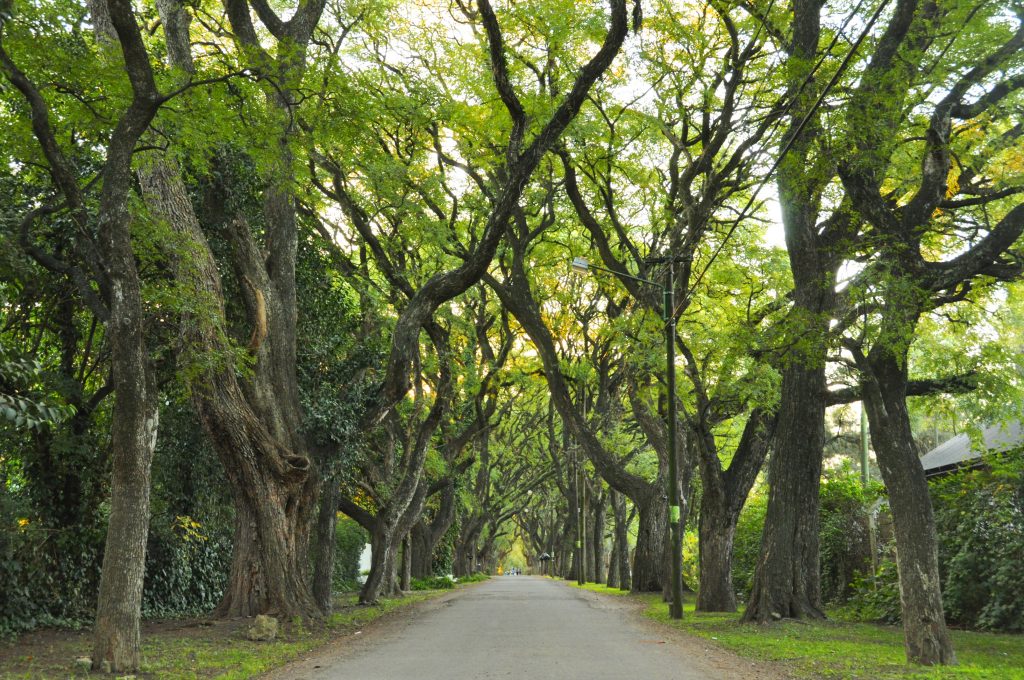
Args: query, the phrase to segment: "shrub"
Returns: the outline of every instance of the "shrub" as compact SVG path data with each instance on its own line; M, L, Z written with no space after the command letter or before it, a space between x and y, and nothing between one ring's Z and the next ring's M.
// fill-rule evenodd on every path
M354 520L344 515L339 515L335 527L336 547L333 576L333 587L335 591L348 591L358 589L358 578L360 574L360 557L368 538L367 532Z
M852 594L851 586L857 574L870 572L870 545L867 513L871 504L881 494L883 486L876 483L865 489L858 470L854 470L849 461L845 461L839 468L826 470L820 489L819 531L821 587L823 601L831 603L842 603Z
M851 594L846 604L840 611L842 617L862 621L870 621L895 624L901 621L901 605L898 578L898 572L896 564L890 560L885 560L880 563L878 571L873 578L857 573L850 587Z
M767 487L756 487L751 493L740 515L737 525L734 539L732 568L733 586L740 600L744 601L751 591L753 576L760 550L760 546L767 505Z
M454 588L455 582L450 578L446 576L436 576L422 579L412 579L411 584L411 589L415 591L424 590L432 590L449 589Z
M934 481L931 486L939 543L940 568L944 587L943 597L948 620L963 626L985 630L1024 632L1024 530L1024 450L988 459L985 468L960 472Z
M490 579L490 575L482 572L477 572L459 578L459 583L469 583L478 582Z
M155 517L151 522L146 555L146 574L143 591L142 614L146 617L196 616L210 612L221 599L228 575L231 557L231 536L229 528L203 524L188 516L178 516L173 518Z

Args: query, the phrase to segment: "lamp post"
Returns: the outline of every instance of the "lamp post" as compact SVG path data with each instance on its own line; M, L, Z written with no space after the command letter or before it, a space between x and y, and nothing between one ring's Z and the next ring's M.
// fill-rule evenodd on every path
M591 268L661 288L663 292L666 347L666 382L668 397L667 422L668 428L669 464L668 496L670 500L669 511L669 520L671 551L671 592L672 598L669 609L671 618L682 619L682 602L680 502L680 494L678 482L677 438L675 388L675 330L676 326L674 310L674 264L683 259L669 256L650 260L650 262L668 264L666 284L590 264L585 257L574 257L571 267L576 273L587 273Z

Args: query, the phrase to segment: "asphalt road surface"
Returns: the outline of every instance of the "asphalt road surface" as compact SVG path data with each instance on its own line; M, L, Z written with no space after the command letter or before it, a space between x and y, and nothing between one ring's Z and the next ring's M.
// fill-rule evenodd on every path
M436 607L427 608L404 623L371 633L352 647L334 655L297 664L278 676L299 679L376 680L548 679L611 680L708 680L738 676L693 657L694 644L675 644L653 625L639 618L632 607L612 597L599 597L541 577L503 576L465 589Z

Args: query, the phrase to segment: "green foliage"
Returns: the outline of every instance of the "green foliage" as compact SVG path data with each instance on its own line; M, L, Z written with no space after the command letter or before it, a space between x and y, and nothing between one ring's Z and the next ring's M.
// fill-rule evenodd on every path
M5 421L15 427L41 431L47 426L57 424L73 415L74 411L73 407L59 402L51 389L47 389L43 383L45 378L42 365L38 360L9 356L6 351L0 348L0 423Z
M944 586L943 595L947 618L956 624L977 629L1024 633L1024 530L1024 455L1019 451L988 459L985 468L960 472L937 480L931 484L939 542L940 567Z
M930 486L939 542L939 559L943 590L943 601L948 622L967 628L1020 633L1024 630L1024 574L1020 567L1024 549L1024 459L1018 451L986 459L986 467L954 473L932 481ZM885 559L874 576L858 576L852 583L853 595L842 611L843 616L861 620L895 623L901 619L897 569L895 563Z
M411 585L411 589L415 591L428 590L432 590L451 589L455 587L455 581L447 576L435 576L422 579L412 579Z
M463 576L458 579L459 583L472 583L484 581L489 579L492 577L488 574L483 572L478 572Z
M443 575L453 573L453 568L455 548L455 543L458 537L459 525L454 521L444 535L438 542L434 549L431 559L431 570L434 575Z
M42 528L21 517L12 522L6 516L0 536L0 598L5 604L0 610L0 637L6 637L41 626L57 626L77 628L89 622L94 614L104 535L102 529L79 527L63 530Z
M164 517L151 520L146 555L146 578L144 584L142 610L145 617L160 617L207 614L217 605L225 587L231 559L231 532L227 526L205 526L188 516L178 516L168 523Z
M344 592L358 589L358 582L360 562L360 557L368 538L367 532L353 519L340 515L336 521L335 530L336 539L333 578L332 577L334 592Z
M755 485L740 515L737 525L734 540L732 568L733 587L741 600L748 596L752 587L754 572L759 554L761 539L767 507L767 487Z
M849 461L844 461L839 468L826 469L819 492L820 502L819 518L820 562L822 599L827 603L836 603L844 601L850 593L850 586L856 574L870 570L870 554L868 520L869 507L881 491L881 485L875 484L867 489L863 487L859 471L853 469Z
M857 574L850 585L851 595L846 604L840 611L841 617L859 621L870 621L891 624L900 623L902 615L897 565L891 560L882 560L874 577Z

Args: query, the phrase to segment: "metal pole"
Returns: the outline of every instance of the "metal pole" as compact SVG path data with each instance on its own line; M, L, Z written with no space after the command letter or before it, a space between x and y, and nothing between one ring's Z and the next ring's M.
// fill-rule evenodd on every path
M681 586L681 552L680 499L678 476L676 417L675 362L674 275L674 263L669 257L668 266L667 284L664 291L664 317L666 331L668 414L669 478L668 482L670 503L669 512L669 525L671 537L671 587L672 601L670 605L670 617L681 620L683 612Z

